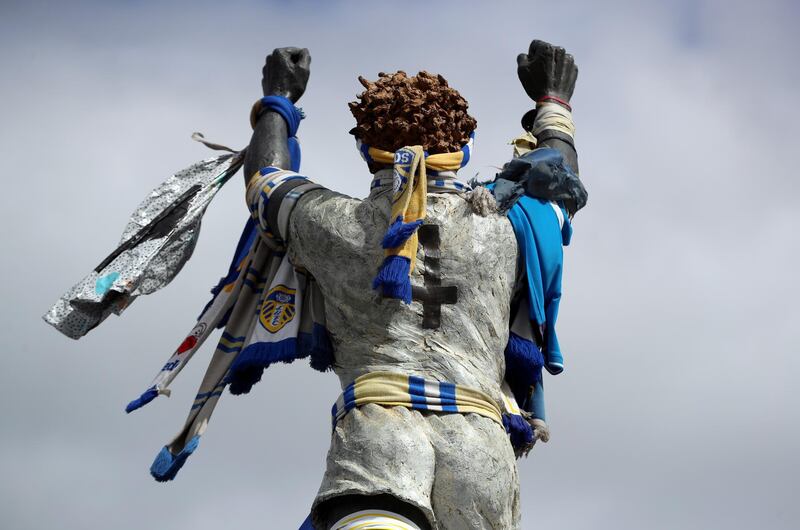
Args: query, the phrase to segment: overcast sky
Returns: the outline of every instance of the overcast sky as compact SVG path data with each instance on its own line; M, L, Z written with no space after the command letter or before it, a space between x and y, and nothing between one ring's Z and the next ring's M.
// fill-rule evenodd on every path
M322 475L329 438L329 409L339 390L336 376L314 372L304 363L270 369L248 397L224 396L200 447L173 483L158 484L147 474L151 460L182 424L211 351L206 347L176 381L172 394L127 417L122 409L146 387L208 299L208 290L225 271L246 215L241 179L233 179L209 208L195 256L171 286L134 304L121 318L114 317L76 343L44 324L39 316L114 247L130 213L148 192L172 173L212 154L188 138L197 129L215 140L242 148L249 140L248 110L259 94L264 56L276 46L308 46L313 59L309 87L300 104L309 116L301 126L304 172L329 187L363 198L370 178L347 133L353 122L346 105L361 88L355 78L398 69L440 72L467 98L478 125L475 154L462 176L489 175L510 156L507 143L530 104L516 78L515 58L535 37L563 45L575 56L581 70L573 102L582 177L590 193L589 206L575 219L573 244L567 249L559 334L568 369L547 381L552 440L520 463L524 529L636 529L797 528L800 430L796 384L800 376L797 176L799 4L791 1L535 2L148 2L7 2L0 3L0 130L2 244L0 324L5 347L0 372L0 528L121 529L297 528L308 512Z

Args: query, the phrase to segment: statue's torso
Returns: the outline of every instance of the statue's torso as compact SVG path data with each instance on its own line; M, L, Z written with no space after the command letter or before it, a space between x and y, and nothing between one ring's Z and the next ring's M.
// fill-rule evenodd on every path
M517 246L512 227L505 217L473 215L470 204L456 194L429 194L425 225L438 225L440 285L457 287L457 303L441 305L440 327L432 330L423 326L425 307L416 299L410 304L380 297L370 286L385 255L380 243L388 225L389 201L386 193L361 201L322 191L306 196L295 209L291 221L290 258L313 273L325 297L326 324L335 344L335 369L343 387L362 374L375 371L392 371L470 386L481 390L498 400L504 371L504 350L508 336L510 303L516 275ZM325 473L311 512L319 524L322 504L341 495L386 493L421 510L434 529L498 527L516 529L519 524L519 490L514 454L504 429L493 420L474 414L436 414L396 407L366 405L350 412L337 423L333 434ZM411 281L415 287L426 286L425 272L429 270L430 241L420 233L421 243Z
M361 201L324 191L312 194L298 205L292 217L290 254L294 261L311 270L325 296L327 326L335 345L336 371L344 386L360 375L374 371L395 371L471 386L498 397L504 369L503 351L507 341L510 302L516 274L517 244L510 223L501 216L483 217L473 214L469 203L457 194L429 194L425 225L438 225L440 278L441 287L456 286L458 302L442 304L439 328L427 329L422 325L426 307L417 299L406 305L398 300L381 298L370 285L385 255L380 242L388 226L389 200L386 193ZM430 246L420 244L411 281L413 286L430 288L432 282L424 276L432 264L426 261L426 254L432 254Z

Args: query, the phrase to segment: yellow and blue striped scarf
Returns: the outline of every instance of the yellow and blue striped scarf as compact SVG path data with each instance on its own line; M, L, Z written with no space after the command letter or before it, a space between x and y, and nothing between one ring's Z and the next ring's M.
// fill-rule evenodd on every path
M386 407L401 406L417 410L457 413L475 413L491 419L503 426L503 412L490 396L479 390L452 383L427 380L421 377L392 372L370 372L357 378L346 387L332 408L333 426L352 409L371 403L379 404Z
M457 152L428 155L420 145L404 147L394 153L366 145L357 139L358 149L365 161L381 164L393 164L393 195L390 218L392 221L382 241L382 245L385 250L385 258L378 273L373 282L373 289L381 289L384 297L400 299L406 303L411 303L411 287L409 276L414 269L418 242L416 232L426 215L428 184L428 176L443 176L447 172L455 172L469 162L474 138L474 132L466 144ZM435 181L445 187L456 180L443 178ZM454 191L459 191L458 187L453 184Z
M386 407L400 406L415 410L462 414L475 413L495 421L509 433L512 445L519 454L529 451L534 441L534 434L523 413L520 409L507 382L502 385L500 405L483 391L454 383L432 380L427 380L422 377L394 372L379 371L365 374L358 377L346 387L331 409L333 427L353 409L368 404L376 404Z

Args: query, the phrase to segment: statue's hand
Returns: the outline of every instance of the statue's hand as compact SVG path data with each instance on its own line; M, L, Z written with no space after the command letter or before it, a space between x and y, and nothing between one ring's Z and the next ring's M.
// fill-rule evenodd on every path
M310 55L308 49L304 48L285 47L276 49L267 57L263 68L262 87L264 95L281 95L296 103L304 93L310 74Z
M567 53L564 48L554 46L541 40L533 40L527 54L520 54L517 58L519 79L530 98L537 101L546 96L552 96L568 102L572 96L578 73L578 69L574 62L573 56Z

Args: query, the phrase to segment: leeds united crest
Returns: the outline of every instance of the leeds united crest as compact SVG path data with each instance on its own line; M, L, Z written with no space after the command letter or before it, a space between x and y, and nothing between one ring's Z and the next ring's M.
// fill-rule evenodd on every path
M276 333L294 318L296 311L296 307L295 300L296 290L283 285L277 285L270 290L263 302L260 314L260 322L266 329L272 333Z

